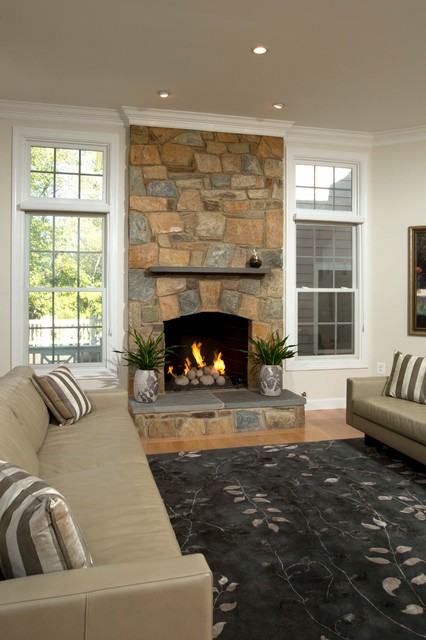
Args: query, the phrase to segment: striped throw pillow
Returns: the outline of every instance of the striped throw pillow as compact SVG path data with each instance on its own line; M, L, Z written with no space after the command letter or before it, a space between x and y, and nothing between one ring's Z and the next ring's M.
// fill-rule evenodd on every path
M419 356L415 356L395 351L391 373L385 387L385 395L401 399L405 399L419 403L426 404L426 358Z
M34 374L32 380L34 385L40 394L49 409L60 425L66 425L73 424L91 411L91 405L89 400L86 395L77 382L67 366L61 365L55 370L44 376L38 376Z
M93 563L83 535L63 496L40 479L7 462L0 461L0 568L4 578L11 578L92 566Z

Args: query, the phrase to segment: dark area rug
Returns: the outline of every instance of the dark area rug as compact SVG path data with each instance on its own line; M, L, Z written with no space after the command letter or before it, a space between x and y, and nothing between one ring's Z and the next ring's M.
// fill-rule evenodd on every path
M183 553L203 552L214 575L214 636L224 640L330 640L341 639L371 640L383 637L387 640L426 638L426 468L390 450L366 447L361 439L350 440L205 451L149 456L150 464Z

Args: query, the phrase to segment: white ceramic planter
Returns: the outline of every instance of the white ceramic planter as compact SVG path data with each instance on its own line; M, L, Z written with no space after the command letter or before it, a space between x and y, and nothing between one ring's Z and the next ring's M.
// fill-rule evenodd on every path
M279 365L262 365L260 372L260 394L267 396L280 396L282 389L282 367Z
M134 383L134 397L136 401L146 403L154 402L157 400L159 387L157 375L154 370L138 370L135 372Z

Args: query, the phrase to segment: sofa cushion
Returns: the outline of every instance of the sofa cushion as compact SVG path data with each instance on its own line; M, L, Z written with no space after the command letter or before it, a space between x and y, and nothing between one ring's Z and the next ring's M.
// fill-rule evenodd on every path
M426 404L426 358L403 353L396 351L394 355L392 370L385 388L385 395L388 396L413 401L419 403Z
M10 578L91 566L92 560L82 533L62 495L38 478L7 462L0 461L0 567L5 578Z
M0 403L5 404L9 407L19 422L16 429L16 438L20 441L24 436L37 453L44 440L49 422L49 415L45 404L33 386L31 382L34 373L32 368L28 366L17 366L0 379ZM0 459L5 459L12 461L7 457L2 457L0 452ZM0 421L0 430L3 430L3 423Z
M0 460L6 460L24 469L28 472L35 475L39 475L39 462L37 454L18 420L10 408L0 400Z
M60 425L72 424L76 422L91 411L91 403L67 366L61 365L55 370L44 376L33 375L33 383L53 415Z
M373 397L361 397L353 399L353 413L365 419L387 428L410 439L420 443L426 446L426 408L424 405L409 401L385 396L375 396Z

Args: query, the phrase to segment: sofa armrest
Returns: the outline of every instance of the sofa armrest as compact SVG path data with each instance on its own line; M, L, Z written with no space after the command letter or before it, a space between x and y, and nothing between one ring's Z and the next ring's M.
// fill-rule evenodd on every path
M210 640L212 635L212 575L204 558L201 553L164 560L156 560L140 563L96 566L91 568L33 576L0 582L0 625L2 636L8 640L21 640L26 637L36 640L114 640L121 638L128 640L163 640L171 638L175 640Z
M128 394L126 390L119 387L114 388L103 390L93 390L85 392L91 403L94 410L115 408L120 407L128 411Z
M381 396L383 392L386 383L388 379L387 376L376 376L372 377L364 377L348 378L347 381L346 408L346 423L353 426L353 401L355 398L366 397Z

